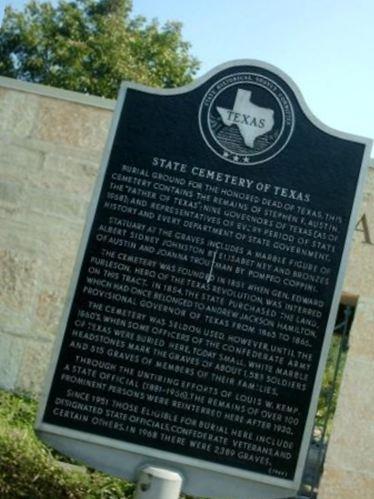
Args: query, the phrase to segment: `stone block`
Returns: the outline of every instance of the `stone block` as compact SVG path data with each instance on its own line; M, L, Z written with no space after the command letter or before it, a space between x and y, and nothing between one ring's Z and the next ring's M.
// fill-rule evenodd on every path
M29 137L33 134L38 117L40 97L24 92L2 88L0 94L0 133L10 133L11 135L24 138Z
M43 167L44 174L41 186L65 192L82 195L87 200L90 196L98 170L98 164L94 162L75 158L76 157L57 154L47 154Z
M343 379L339 395L338 403L333 425L333 432L331 437L327 454L327 466L338 468L347 468L361 472L374 470L374 424L373 415L374 386L372 382L374 374L374 362L358 360L348 357Z
M36 332L38 336L43 335L48 335L53 337L57 332L58 326L62 311L64 300L64 293L59 294L55 291L44 290L44 291L38 294L36 308L35 319L31 329Z
M360 296L372 296L372 281L368 279L368 275L374 275L374 260L373 255L374 249L374 245L367 244L363 241L363 237L361 233L355 233L353 243L351 249L348 266L343 288L345 292L350 292L354 294L360 294ZM373 217L373 229L374 227L374 215Z
M42 213L28 212L27 217L28 225L6 219L0 220L0 249L7 254L13 254L16 250L28 260L34 261L37 266L37 287L35 292L28 298L33 299L34 306L37 306L37 296L43 293L49 293L56 294L62 302L67 291L77 253L79 243L82 233L83 219L79 225L55 216L48 216ZM6 267L0 268L0 275L6 271ZM10 302L8 297L6 303Z
M91 148L83 148L63 143L48 142L32 137L24 139L20 139L7 134L2 136L0 134L0 139L6 142L11 143L18 147L21 147L41 153L44 157L50 154L71 157L77 161L93 163L99 165L101 160L104 146L104 142L102 148L93 149Z
M32 315L27 309L22 312L9 309L0 304L0 334L7 334L13 336L28 336L32 333L30 332L31 324Z
M52 347L52 342L47 340L43 341L29 341L24 343L24 351L16 384L17 389L38 395L42 390L47 369L49 365Z
M4 114L5 102L5 98L6 94L10 91L8 89L1 87L0 88L0 117L3 112Z
M91 205L91 200L84 200L81 204L81 215L83 220L86 221L88 215L89 209Z
M374 329L374 298L360 297L355 313L355 316L350 335L350 348L349 355L351 358L374 361L374 337L373 333Z
M326 466L322 479L318 495L318 499L373 499L374 483L374 474L367 474L346 469L339 469Z
M7 390L13 390L16 385L19 369L21 363L23 350L23 341L18 338L13 338L7 335L0 334L0 387Z
M12 251L16 250L32 258L41 259L45 258L45 246L43 236L41 235L45 233L47 224L47 218L42 215L29 212L27 215L27 219L19 212L13 214L12 217L4 217L1 219L2 214L0 210L0 248Z
M373 170L369 170L369 174L367 177L364 189L363 206L363 208L364 212L366 208L370 205L373 210L372 201L374 197L374 176L372 173Z
M0 178L3 180L19 182L20 185L24 184L31 185L40 185L43 177L41 168L44 156L42 152L27 148L17 144L10 143L3 140L0 143Z
M55 216L74 220L82 218L81 211L81 199L77 196L62 193L57 190L53 191L48 189L34 188L29 188L25 193L24 200L22 208L27 211L33 211Z
M39 260L20 253L15 250L0 249L0 301L3 306L18 312L27 310L31 312L33 308L33 303L38 280Z
M36 139L56 144L65 145L87 149L102 150L104 146L107 136L112 113L111 111L90 107L75 103L61 100L55 100L48 98L43 98L41 101L38 123L33 137Z
M16 206L20 204L23 191L23 187L19 183L9 182L0 182L0 204L7 206Z
M43 254L43 265L41 269L40 276L43 285L43 289L51 291L56 291L59 296L65 296L67 291L77 254L79 243L82 233L81 227L73 227L63 223L57 224L53 227L48 227L49 230L40 235L44 245Z

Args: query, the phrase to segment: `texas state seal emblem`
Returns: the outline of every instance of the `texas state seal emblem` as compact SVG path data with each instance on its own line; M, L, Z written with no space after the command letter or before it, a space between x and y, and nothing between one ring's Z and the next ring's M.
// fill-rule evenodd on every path
M200 130L207 145L219 156L225 160L240 165L253 165L263 163L273 158L282 151L289 141L294 128L294 114L291 102L285 90L277 83L268 77L256 72L240 72L225 76L211 86L204 96L199 109L199 118Z

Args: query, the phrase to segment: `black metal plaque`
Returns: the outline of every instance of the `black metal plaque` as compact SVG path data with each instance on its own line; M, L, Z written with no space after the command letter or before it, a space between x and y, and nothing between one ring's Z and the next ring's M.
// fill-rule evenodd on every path
M276 478L294 481L303 441L307 445L316 404L322 358L327 350L326 330L332 327L342 278L342 262L346 257L347 233L352 230L352 211L368 141L329 130L312 118L288 78L266 64L241 62L220 68L189 88L165 92L129 85L122 92L118 125L113 136L81 255L73 293L63 325L63 336L41 423L139 445L160 452L172 453L178 463L185 457Z

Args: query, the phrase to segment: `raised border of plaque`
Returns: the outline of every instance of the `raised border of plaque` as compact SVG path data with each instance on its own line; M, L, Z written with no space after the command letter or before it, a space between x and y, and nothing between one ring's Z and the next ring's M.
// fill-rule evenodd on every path
M299 487L308 450L324 370L343 284L349 249L357 217L369 160L371 140L365 138L333 130L315 118L307 106L299 90L290 78L276 67L256 60L245 59L228 62L215 68L191 84L177 89L161 90L132 83L124 83L121 87L102 161L91 202L58 334L56 340L36 423L36 430L41 439L62 452L81 460L98 469L125 478L135 480L139 469L147 465L155 465L180 472L184 479L183 492L196 495L221 496L232 497L233 489L237 498L266 499L277 499L295 494ZM44 422L44 416L55 370L58 362L63 339L91 229L97 208L116 132L128 89L134 89L149 94L165 96L175 96L190 92L199 87L219 72L240 66L254 66L268 70L283 79L294 93L303 112L312 124L327 134L365 146L365 153L363 159L339 270L317 372L295 473L293 481L212 462L137 444L122 441L51 424ZM284 132L282 149L286 146L291 129ZM213 151L214 146L207 142L208 147Z

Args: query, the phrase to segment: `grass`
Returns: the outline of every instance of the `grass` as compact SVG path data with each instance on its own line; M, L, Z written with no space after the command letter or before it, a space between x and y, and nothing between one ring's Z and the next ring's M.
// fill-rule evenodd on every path
M327 439L330 434L332 429L333 419L335 413L339 391L348 350L344 344L341 344L342 340L340 335L334 334L332 340L324 373L323 378L322 386L320 394L316 419L316 427L323 428L327 423L326 434ZM340 351L340 356L337 374L335 372ZM334 380L336 384L334 388Z
M0 499L15 499L19 498L34 499L103 499L132 498L134 485L129 483L83 467L71 467L72 460L63 457L47 447L38 440L33 430L33 426L36 412L36 402L28 398L14 395L0 390Z
M0 499L132 499L135 487L133 483L111 477L103 473L92 470L46 446L37 438L33 430L37 407L36 401L28 397L12 394L0 389ZM182 499L193 499L192 497L182 495Z

